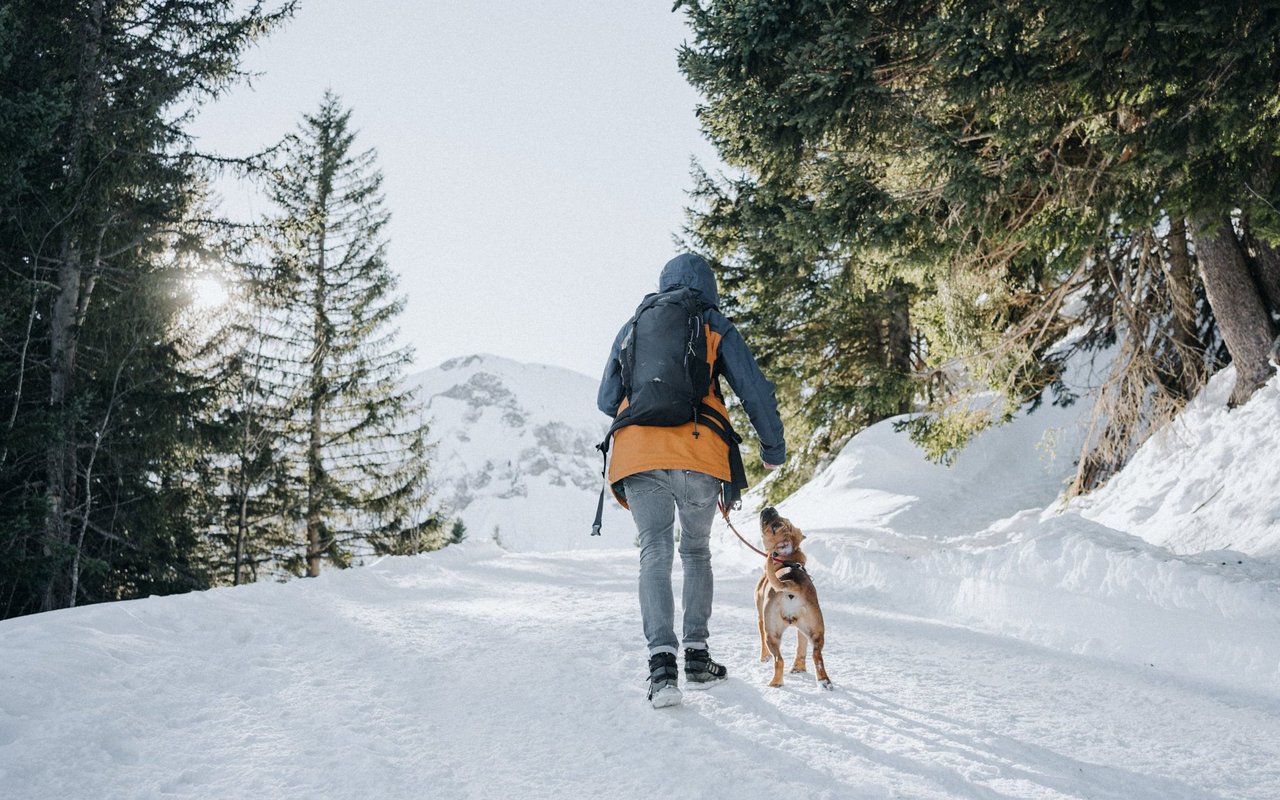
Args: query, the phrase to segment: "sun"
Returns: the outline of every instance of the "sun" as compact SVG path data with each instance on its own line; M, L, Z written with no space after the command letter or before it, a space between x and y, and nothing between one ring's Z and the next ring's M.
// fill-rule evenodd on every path
M230 302L231 294L225 281L216 275L208 273L203 273L189 280L190 304L191 309L199 313L213 313L223 308Z

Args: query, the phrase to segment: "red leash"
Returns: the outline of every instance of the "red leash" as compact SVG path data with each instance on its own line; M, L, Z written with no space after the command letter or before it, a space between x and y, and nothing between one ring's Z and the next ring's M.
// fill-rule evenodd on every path
M720 501L718 505L724 520L730 529L740 541L750 549L762 556L779 564L787 565L788 562L772 554L766 553L753 545L742 536L731 522L729 516L729 509Z

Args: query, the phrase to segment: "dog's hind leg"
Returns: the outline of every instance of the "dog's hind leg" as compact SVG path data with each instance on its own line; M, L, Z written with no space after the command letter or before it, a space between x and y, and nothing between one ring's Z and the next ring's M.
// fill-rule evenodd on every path
M807 671L806 657L809 643L808 639L803 632L797 626L797 649L791 672L796 673L801 673Z
M817 682L822 688L830 690L833 686L826 671L822 653L825 640L825 631L820 611L815 621L810 627L809 634L812 641L813 651L813 660L815 668Z

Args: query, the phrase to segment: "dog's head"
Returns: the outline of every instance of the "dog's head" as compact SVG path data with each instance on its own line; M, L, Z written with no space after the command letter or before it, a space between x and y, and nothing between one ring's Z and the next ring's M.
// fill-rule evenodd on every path
M791 557L798 551L804 536L800 530L791 524L789 520L780 516L774 507L766 507L760 514L761 532L765 550L774 556L784 559Z

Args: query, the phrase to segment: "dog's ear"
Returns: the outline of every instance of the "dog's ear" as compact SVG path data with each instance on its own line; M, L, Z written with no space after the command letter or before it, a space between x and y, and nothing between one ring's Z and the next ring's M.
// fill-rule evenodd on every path
M806 538L803 533L799 528L792 526L796 539L797 545Z

